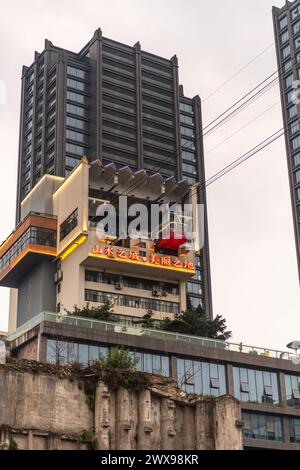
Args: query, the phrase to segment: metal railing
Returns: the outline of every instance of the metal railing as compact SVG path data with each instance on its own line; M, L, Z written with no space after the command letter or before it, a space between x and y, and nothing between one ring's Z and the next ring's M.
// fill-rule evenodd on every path
M120 322L109 322L53 313L51 312L42 312L18 328L12 333L6 337L6 341L12 341L16 339L44 321L63 324L78 327L82 327L101 331L118 333L155 338L164 340L184 342L196 346L230 351L261 356L268 358L291 360L297 356L286 351L281 351L268 348L259 347L211 339L194 336L175 333L160 330L143 328L137 325L132 326L128 326Z

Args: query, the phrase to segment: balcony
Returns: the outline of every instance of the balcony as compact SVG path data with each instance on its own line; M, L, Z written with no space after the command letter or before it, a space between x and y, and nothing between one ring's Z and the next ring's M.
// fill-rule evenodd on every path
M17 227L4 243L0 246L0 286L10 287L14 288L18 287L20 278L34 266L43 258L52 258L56 256L56 229L57 223L56 218L44 215L30 213Z

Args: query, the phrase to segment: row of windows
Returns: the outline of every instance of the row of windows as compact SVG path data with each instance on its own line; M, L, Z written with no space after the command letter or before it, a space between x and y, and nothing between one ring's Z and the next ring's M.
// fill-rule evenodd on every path
M162 312L175 314L179 313L179 305L178 303L159 300L155 300L150 298L145 298L126 295L119 295L111 294L89 289L85 289L85 300L88 302L94 302L102 304L111 302L114 304L112 305L134 308L157 311Z
M110 285L114 285L119 284L124 287L133 288L152 291L155 290L168 293L168 294L179 295L179 290L178 285L170 283L160 282L152 280L143 279L126 276L122 276L114 274L107 273L99 271L85 270L85 280L91 282L102 283Z
M31 244L36 245L40 245L52 247L56 247L56 232L52 230L35 227L29 227L5 254L1 257L0 262L0 271L2 271L12 263L17 257L27 246Z
M234 397L241 401L264 403L270 403L274 404L279 402L279 395L277 375L276 373L251 369L233 367L234 387Z
M244 422L243 434L245 438L250 438L264 440L279 441L283 441L283 433L282 418L277 416L242 412L242 419Z
M85 71L72 66L68 66L67 69L67 74L83 80L86 79L88 79L88 72Z

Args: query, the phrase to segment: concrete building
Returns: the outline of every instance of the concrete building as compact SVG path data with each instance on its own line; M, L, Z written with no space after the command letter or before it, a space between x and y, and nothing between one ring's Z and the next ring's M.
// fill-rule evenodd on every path
M202 134L201 104L199 96L189 98L184 96L183 87L179 85L178 64L176 56L168 59L143 51L139 43L132 46L122 44L102 36L100 28L78 54L55 46L46 39L44 52L35 53L33 65L23 67L22 82L18 182L17 207L17 225L21 220L21 202L46 173L61 177L67 176L84 155L91 162L99 159L105 166L113 161L117 168L127 166L134 172L144 169L149 176L159 173L166 179L172 177L179 181L184 179L190 184L203 183L205 179ZM188 286L190 303L195 306L202 302L208 316L212 316L212 310L207 222L205 213L205 245L199 254L198 269ZM198 188L198 201L206 207L206 190Z
M300 277L300 126L300 112L298 100L299 88L295 82L300 79L300 1L291 2L287 0L285 4L282 8L273 7L273 17L278 68L279 79L285 135L286 150L293 216L299 275Z

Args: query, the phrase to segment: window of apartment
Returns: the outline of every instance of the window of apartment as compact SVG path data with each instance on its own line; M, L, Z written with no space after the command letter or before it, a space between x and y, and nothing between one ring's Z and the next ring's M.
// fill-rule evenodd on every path
M67 81L67 86L71 88L73 88L80 91L87 91L87 87L88 88L86 84L80 81L68 78Z
M76 208L67 218L60 226L60 241L62 241L78 224L78 208Z
M292 61L290 60L286 62L283 65L283 69L284 73L288 72L292 67Z
M290 442L295 443L300 443L300 419L298 418L289 418L289 430Z
M190 295L189 294L188 300L190 304L191 308L197 309L199 307L203 307L203 301L202 299L198 297L194 297Z
M181 134L189 137L194 137L194 129L185 127L183 126L181 126Z
M279 20L279 29L281 30L285 28L287 26L288 22L286 15L284 18L283 16L283 18Z
M282 58L285 59L290 55L291 51L290 45L289 45L285 47L281 50L282 56Z
M196 169L197 168L193 165L183 162L182 165L182 169L183 171L188 173L197 174Z
M281 44L284 44L287 40L288 42L289 36L289 35L288 31L286 31L280 36Z
M292 118L296 116L297 114L297 106L295 105L292 106L287 109L289 118Z
M79 107L81 106L77 106L67 103L67 112L73 114L83 117L85 117L86 113L86 112L85 108Z
M66 135L67 139L73 140L81 143L85 143L87 139L87 137L85 134L78 132L67 129L66 131Z
M198 180L194 177L188 176L184 176L184 178L188 183L190 185L195 184L197 181Z
M164 376L170 376L170 361L168 356L161 355L148 353L144 352L135 351L131 353L134 358L137 362L136 366L137 370L144 372L160 374Z
M85 79L88 77L88 73L85 71L81 69L73 67L74 66L69 66L68 65L67 70L68 75L72 75L73 76L81 79Z
M245 438L251 439L255 439L275 441L283 441L283 433L282 418L272 415L259 414L255 413L242 412L242 419L244 422L243 434Z
M286 398L288 406L296 407L300 407L300 376L292 375L285 374L285 384ZM300 193L299 191L298 198L296 199L300 199Z
M279 399L278 383L277 374L273 372L252 369L233 367L234 387L234 395L238 400L243 401L263 403L278 403ZM247 384L247 391L243 385L243 384Z
M299 169L296 173L295 171L295 180L296 184L300 183L300 171Z
M99 346L81 343L77 343L73 342L49 339L47 341L47 361L54 364L58 363L62 365L74 362L86 365L95 361L99 360L101 355L106 355L108 351L108 348L104 346Z
M74 92L68 91L67 92L67 99L71 101L73 101L80 104L84 104L86 101L86 100L85 96Z
M286 95L286 99L288 104L289 104L295 100L295 92L296 91L293 90L289 91Z
M30 178L30 171L27 171L24 175L24 181L28 181Z
M24 165L25 169L29 168L31 164L31 160L29 157L24 163Z
M293 26L293 34L295 35L300 32L300 21L297 21Z
M181 389L188 393L194 393L202 395L218 396L225 395L226 393L225 366L221 364L217 364L204 361L177 358L177 364L178 382Z
M192 126L194 125L194 121L193 117L182 114L180 114L180 122L184 124L187 124Z
M295 48L296 49L298 49L300 46L300 36L296 38L294 42Z
M73 154L81 156L87 155L88 153L88 149L85 147L83 147L78 145L67 143L66 144L66 151Z
M295 19L299 16L300 12L300 5L298 6L291 11L291 15L293 21Z
M299 131L299 124L298 120L294 121L289 125L289 130L291 135L292 135Z
M300 166L300 153L296 153L298 154L293 155L294 167L298 166L299 164Z
M295 150L299 149L300 147L300 136L297 136L297 137L291 140L292 149Z
M66 160L66 166L71 168L72 169L79 163L80 163L81 160L77 158L72 157L68 157L67 155Z
M67 115L66 122L67 126L73 127L84 130L86 127L86 122L80 119L75 118L68 116Z
M181 102L180 105L180 109L181 111L193 114L193 107L191 105L184 103Z
M181 156L182 154L182 159L189 162L196 163L196 155L193 153L186 150L182 150Z
M187 284L187 292L190 293L200 295L202 295L202 288L201 284L197 283L189 282Z
M195 143L192 141L185 138L181 138L181 147L186 148L191 150L195 150Z
M25 139L25 143L28 143L32 141L32 133L31 132L25 137L24 141Z
M293 82L293 74L290 74L287 78L286 76L285 83L285 87L288 88L292 86Z

